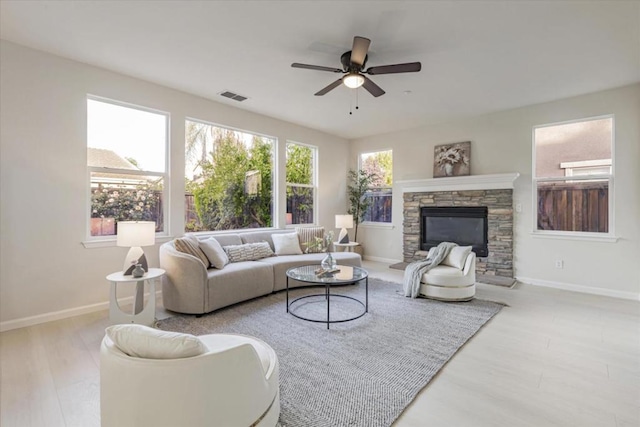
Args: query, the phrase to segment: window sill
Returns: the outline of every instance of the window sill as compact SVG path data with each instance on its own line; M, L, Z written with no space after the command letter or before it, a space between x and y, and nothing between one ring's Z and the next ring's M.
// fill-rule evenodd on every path
M587 241L607 243L615 243L618 241L619 237L613 235L601 233L587 233L565 232L547 232L535 231L530 233L532 237L537 238L549 239L566 240Z
M88 249L110 247L116 247L116 240L115 236L103 239L89 240L81 242L84 247ZM157 235L156 238L156 244L160 243L164 243L173 239L173 236L163 235Z
M359 227L372 228L388 229L392 229L396 227L391 223L377 222L363 222L359 224Z

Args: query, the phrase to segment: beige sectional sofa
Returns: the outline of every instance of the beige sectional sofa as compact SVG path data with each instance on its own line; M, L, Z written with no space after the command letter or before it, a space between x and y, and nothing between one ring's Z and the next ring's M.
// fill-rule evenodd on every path
M160 266L167 271L163 281L163 304L166 309L177 312L191 314L204 314L240 302L286 289L286 270L293 267L314 264L319 265L326 253L313 253L297 255L278 255L253 261L233 262L228 264L221 269L207 268L198 257L176 250L174 240L163 244L160 248ZM274 246L271 236L275 233L292 233L294 230L271 230L219 235L213 237L223 246L262 242L267 241L274 251ZM361 257L357 253L345 252L333 252L332 254L339 265L361 266ZM308 284L290 280L289 287L303 286Z

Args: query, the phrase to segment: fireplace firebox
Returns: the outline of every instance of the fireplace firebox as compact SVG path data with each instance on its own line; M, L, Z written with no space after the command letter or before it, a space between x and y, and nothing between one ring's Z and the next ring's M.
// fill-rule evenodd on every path
M420 236L420 249L426 251L444 241L454 242L462 246L471 246L478 257L488 257L488 210L487 206L475 207L468 207L421 207Z

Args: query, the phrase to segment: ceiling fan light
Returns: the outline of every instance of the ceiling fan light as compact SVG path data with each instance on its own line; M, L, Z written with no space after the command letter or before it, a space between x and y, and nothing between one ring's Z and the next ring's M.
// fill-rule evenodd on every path
M345 86L346 86L353 89L357 88L363 85L365 81L365 78L361 75L357 73L350 73L345 76L342 79Z

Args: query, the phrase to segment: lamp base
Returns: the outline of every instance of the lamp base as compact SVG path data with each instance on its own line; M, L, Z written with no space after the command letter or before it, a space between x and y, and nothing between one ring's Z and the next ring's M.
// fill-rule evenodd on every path
M348 231L345 229L347 228L342 228L338 237L338 243L349 243L349 238Z
M124 263L123 272L124 276L131 275L136 265L137 264L141 264L145 272L148 272L148 265L146 257L141 247L131 247L126 257Z

